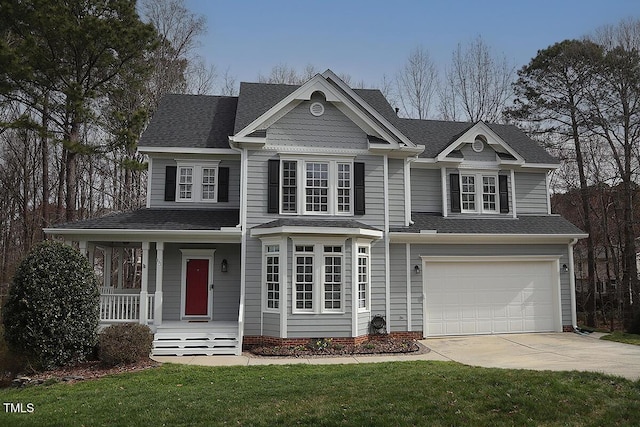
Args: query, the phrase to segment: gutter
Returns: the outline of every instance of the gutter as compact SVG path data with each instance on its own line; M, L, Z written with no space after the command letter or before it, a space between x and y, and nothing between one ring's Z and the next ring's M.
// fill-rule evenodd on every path
M569 276L571 303L571 317L573 332L577 333L581 333L577 325L576 300L575 271L574 273L574 254L573 250L575 245L578 241L578 238L574 238L568 245Z

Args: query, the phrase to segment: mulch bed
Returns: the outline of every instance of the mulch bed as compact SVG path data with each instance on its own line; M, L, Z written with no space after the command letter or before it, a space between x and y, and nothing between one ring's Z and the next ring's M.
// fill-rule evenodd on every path
M391 338L388 337L369 340L357 345L334 343L329 339L310 340L306 345L288 346L257 346L250 349L249 352L254 355L272 357L290 357L294 358L305 357L340 356L363 355L392 354L425 353L430 350L414 340Z

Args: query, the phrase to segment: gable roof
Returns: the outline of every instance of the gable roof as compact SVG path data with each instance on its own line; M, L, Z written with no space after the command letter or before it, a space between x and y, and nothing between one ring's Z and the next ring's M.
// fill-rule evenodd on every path
M139 147L178 147L182 146L194 148L229 148L228 136L232 135L236 114L238 98L234 97L199 95L168 94L162 98L154 115L139 142Z
M156 112L142 136L138 145L143 152L146 147L176 147L229 149L229 137L236 134L302 86L300 85L253 83L242 82L239 97L170 94L163 97ZM474 123L400 118L381 92L376 89L352 89L353 93L372 108L384 119L415 145L424 146L424 151L419 154L419 158L434 158L468 130L475 125ZM558 160L549 154L546 150L515 126L498 124L485 124L528 163L539 164L557 164Z

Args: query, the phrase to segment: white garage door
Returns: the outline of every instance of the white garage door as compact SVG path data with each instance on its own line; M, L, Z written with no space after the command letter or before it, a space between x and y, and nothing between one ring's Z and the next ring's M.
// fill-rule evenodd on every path
M557 263L552 261L458 261L445 262L426 260L424 269L426 302L425 336L557 331L559 322L557 289L558 277L556 270Z

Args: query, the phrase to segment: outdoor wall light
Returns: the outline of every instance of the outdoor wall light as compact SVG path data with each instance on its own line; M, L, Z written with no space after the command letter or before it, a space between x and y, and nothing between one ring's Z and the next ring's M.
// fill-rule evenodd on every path
M568 266L566 265L568 264L563 264L561 268L561 271L565 273L567 273L569 270Z
M419 274L420 273L420 269L419 265L415 265L414 270L416 274Z
M221 272L225 272L225 274L228 270L228 263L226 259L223 259L221 265Z

